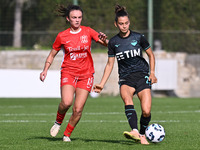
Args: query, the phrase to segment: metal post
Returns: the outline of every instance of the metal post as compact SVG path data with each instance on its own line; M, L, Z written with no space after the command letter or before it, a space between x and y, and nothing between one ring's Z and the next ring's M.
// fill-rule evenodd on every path
M76 5L78 5L78 0L73 0L73 4Z
M148 40L153 50L153 0L148 0Z

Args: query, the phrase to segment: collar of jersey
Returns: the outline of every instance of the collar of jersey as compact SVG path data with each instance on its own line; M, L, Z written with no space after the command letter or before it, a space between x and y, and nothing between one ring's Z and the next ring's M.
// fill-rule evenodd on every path
M70 30L71 35L72 34L76 34L79 33L82 29L80 28L78 31L74 32Z
M119 33L118 32L118 36L122 39L126 39L129 38L132 32L132 30L130 30L130 32L128 36L126 37L121 37Z

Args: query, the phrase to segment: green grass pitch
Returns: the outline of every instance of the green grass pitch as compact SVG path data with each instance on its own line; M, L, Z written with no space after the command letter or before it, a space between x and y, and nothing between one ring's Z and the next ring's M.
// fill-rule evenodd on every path
M124 111L124 106L120 97L101 97L97 98L88 98L82 117L72 134L71 138L72 142L68 143L63 142L62 137L71 113L71 108L67 114L58 134L55 138L50 137L49 131L55 120L57 108L60 101L60 99L45 98L0 98L0 149L5 150L60 150L66 149L77 150L158 150L200 150L200 99L196 98L153 98L152 105L152 118L151 123L159 123L165 128L166 136L163 142L157 144L143 145L134 142L134 141L125 139L122 135L123 131L130 131ZM134 98L135 107L139 118L141 114L139 99Z

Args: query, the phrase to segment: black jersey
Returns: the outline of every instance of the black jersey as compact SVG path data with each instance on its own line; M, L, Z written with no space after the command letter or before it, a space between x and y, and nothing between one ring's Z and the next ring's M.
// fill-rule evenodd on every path
M118 68L119 78L125 77L126 76L134 72L143 72L148 73L149 71L149 66L147 62L143 57L142 54L142 50L146 50L151 47L150 46L149 42L146 39L142 34L136 32L130 31L129 37L123 38L118 34L111 38L108 45L108 56L110 57L114 57L116 56L118 63Z

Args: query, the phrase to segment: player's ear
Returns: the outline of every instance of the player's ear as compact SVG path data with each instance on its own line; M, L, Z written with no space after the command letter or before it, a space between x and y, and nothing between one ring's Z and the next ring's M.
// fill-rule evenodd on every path
M117 24L115 20L114 24L116 28L117 26Z
M69 18L67 17L66 18L66 19L69 23Z

